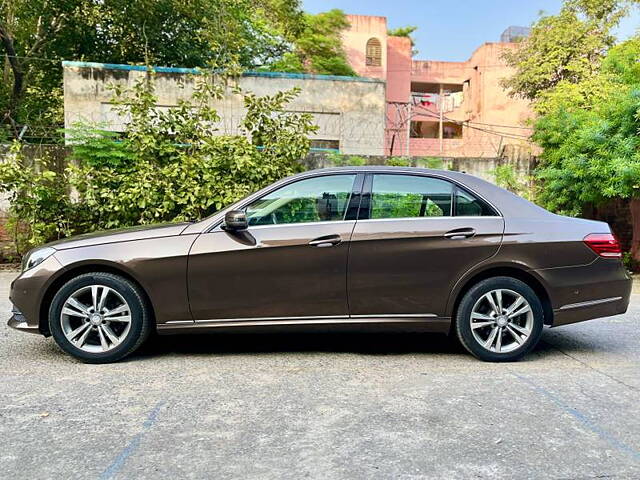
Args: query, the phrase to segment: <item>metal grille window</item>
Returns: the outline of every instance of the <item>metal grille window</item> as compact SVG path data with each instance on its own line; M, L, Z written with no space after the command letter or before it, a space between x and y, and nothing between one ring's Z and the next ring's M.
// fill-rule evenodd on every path
M382 49L381 42L376 38L372 38L367 41L366 48L366 66L381 66L382 60Z

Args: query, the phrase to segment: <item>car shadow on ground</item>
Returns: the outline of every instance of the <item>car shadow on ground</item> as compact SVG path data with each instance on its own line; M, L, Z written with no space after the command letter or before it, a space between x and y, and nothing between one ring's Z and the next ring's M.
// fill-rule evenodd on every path
M239 354L323 352L332 353L355 353L369 355L435 354L443 355L468 355L466 351L456 339L443 334L425 333L347 333L343 332L301 333L230 333L229 332L193 335L154 335L130 360L142 359L172 354ZM532 353L537 357L565 353L582 353L608 350L612 345L599 345L595 339L573 336L570 331L562 332L561 337L566 337L562 344L562 350L557 346L559 338L557 331L551 336L546 329L540 342Z
M286 333L282 332L260 333L238 333L218 332L204 334L153 336L136 352L123 361L136 362L171 355L227 355L283 353L352 353L366 355L388 356L414 354L463 356L471 357L456 339L443 334L427 333L387 333L365 332L360 333L344 332ZM545 329L541 341L532 353L525 357L525 361L556 355L588 354L602 352L615 353L621 346L594 335L578 334L569 330L551 332ZM46 357L71 360L59 350L51 338L46 340L40 337L38 341L28 342L19 353L30 359Z
M173 353L184 354L222 354L308 352L351 353L378 355L392 355L416 353L460 354L465 351L458 342L442 334L408 333L346 333L342 332L328 333L226 333L187 335L153 336L134 356L139 358L157 356Z

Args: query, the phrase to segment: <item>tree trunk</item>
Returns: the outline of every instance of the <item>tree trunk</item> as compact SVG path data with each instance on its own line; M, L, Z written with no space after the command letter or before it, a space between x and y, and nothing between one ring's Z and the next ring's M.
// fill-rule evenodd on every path
M14 80L11 98L7 110L4 114L4 120L15 125L15 118L18 107L24 91L24 71L15 49L14 40L6 30L0 24L0 39L5 50L13 75Z
M633 259L640 262L640 198L632 198L629 203L630 211L631 212L632 228L631 255Z

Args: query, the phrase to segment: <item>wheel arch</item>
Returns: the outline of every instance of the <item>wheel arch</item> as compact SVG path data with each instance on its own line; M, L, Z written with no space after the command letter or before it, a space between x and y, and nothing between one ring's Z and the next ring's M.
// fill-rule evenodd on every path
M506 265L494 266L478 271L473 272L458 282L448 302L447 311L454 320L458 306L462 298L471 287L483 280L494 277L503 276L515 278L522 281L532 288L540 300L543 308L545 325L552 325L554 315L550 296L543 282L529 270L527 270L518 265L508 264Z
M71 265L63 271L50 282L45 291L40 302L39 315L39 330L43 335L47 337L51 335L49 328L48 315L51 303L55 294L66 282L79 275L95 272L104 273L109 273L123 277L138 287L141 291L150 313L153 324L155 324L155 314L153 305L145 288L131 273L117 265L110 263L99 263L91 262Z

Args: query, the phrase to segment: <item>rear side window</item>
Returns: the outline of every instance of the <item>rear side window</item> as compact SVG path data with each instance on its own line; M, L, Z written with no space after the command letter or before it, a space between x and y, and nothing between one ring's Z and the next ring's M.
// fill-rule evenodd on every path
M483 201L462 189L457 186L455 194L455 216L496 216L496 212L488 205Z
M435 178L407 175L378 174L373 176L370 212L370 219L395 218L431 217L451 216L452 212L453 185L446 181Z
M429 177L410 175L386 174L374 174L372 181L371 194L368 219L431 217L458 216L497 216L496 212L485 202L463 189L445 180Z

